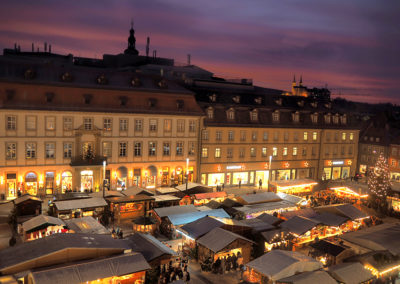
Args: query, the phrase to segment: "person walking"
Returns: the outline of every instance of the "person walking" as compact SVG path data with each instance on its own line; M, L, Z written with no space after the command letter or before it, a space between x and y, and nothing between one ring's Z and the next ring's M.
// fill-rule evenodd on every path
M186 272L185 282L188 283L189 283L190 279L190 273L188 272Z
M239 190L241 187L241 181L240 177L238 182Z
M262 185L263 183L261 177L259 180L259 189L262 189Z

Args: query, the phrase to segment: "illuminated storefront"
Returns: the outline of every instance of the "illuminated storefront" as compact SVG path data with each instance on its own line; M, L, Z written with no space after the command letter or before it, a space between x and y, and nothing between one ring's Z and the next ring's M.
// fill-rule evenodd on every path
M65 193L67 191L71 191L72 189L72 173L68 171L66 171L62 173L61 180L62 193Z
M296 195L300 195L307 194L311 193L314 186L318 184L318 183L313 180L307 179L298 179L298 180L276 181L270 183L271 189L273 191L277 193L281 192L283 193Z
M140 186L141 184L141 169L139 168L135 168L133 171L134 176L133 177L133 185Z
M81 172L81 191L89 191L93 189L93 171L91 170L84 170L82 171Z
M248 181L249 176L249 172L235 172L234 174L233 172L232 184L234 185L238 185L239 183L239 181L242 185L247 184L249 183L249 179Z
M149 166L145 172L146 182L145 188L155 188L157 183L157 168L154 166Z
M345 179L350 177L351 175L351 170L352 160L339 160L335 161L329 160L325 160L324 165L322 179L324 180L328 180Z
M38 187L37 176L34 172L30 172L26 174L25 179L25 192L31 195L37 195L38 193Z
M224 173L210 173L212 174L208 174L208 181L207 185L209 186L213 186L220 185L226 182L225 181L224 179L225 175Z
M162 169L161 186L169 186L169 167L163 167Z
M116 189L119 190L124 190L126 189L127 181L127 175L128 171L127 168L122 166L123 167L119 167L116 172Z
M13 199L17 197L17 180L16 173L8 173L6 177L7 196L7 199Z
M54 180L55 182L54 174L56 173L52 172L46 172L45 191L47 196L53 194L54 186Z
M261 180L263 186L267 186L269 178L269 172L268 170L266 171L256 171L256 175L255 180L256 184L259 185L259 181Z

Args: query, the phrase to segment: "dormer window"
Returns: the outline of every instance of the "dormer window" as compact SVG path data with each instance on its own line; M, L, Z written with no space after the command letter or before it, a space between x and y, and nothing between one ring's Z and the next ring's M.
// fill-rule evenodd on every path
M380 142L380 138L378 137L376 137L376 142Z
M30 68L26 70L24 74L24 78L27 80L31 80L35 78L36 74L36 72L31 68Z
M339 124L339 114L335 114L333 117L333 123L335 124Z
M4 92L6 92L6 97L7 101L12 101L14 97L16 92L14 91L16 90L8 89Z
M153 98L149 98L148 103L149 107L155 107L157 103L157 99Z
M258 110L254 109L255 110L250 111L250 117L251 121L258 121Z
M227 119L230 120L234 120L235 118L235 113L234 109L231 108L231 110L230 108L227 112Z
M168 88L168 84L166 80L165 79L161 79L158 83L158 87L162 89L166 89Z
M331 114L329 113L325 115L325 122L326 124L330 124L331 122Z
M213 119L214 117L214 109L211 107L210 106L207 110L207 118L209 119Z
M297 103L299 107L304 107L304 101L302 100L300 101L297 102Z
M71 73L67 72L63 73L61 76L61 80L64 82L71 82L73 81L73 77Z
M47 92L45 95L47 104L48 103L51 103L52 102L55 95L55 94L51 92Z
M121 96L119 97L120 103L121 106L126 106L128 99L126 96Z
M278 98L280 99L275 100L275 103L280 106L282 106L282 98Z
M211 102L216 102L217 96L216 94L213 94L209 96L210 103Z
M331 109L332 106L330 102L328 103L326 103L325 106L326 108Z
M312 102L311 105L313 108L317 108L318 104L317 102Z
M182 100L177 100L177 109L179 110L183 110L184 105L184 101Z
M137 77L133 78L131 81L131 85L134 87L139 87L143 84L141 84L141 80Z
M272 118L273 122L279 122L280 118L280 112L277 110L275 110L272 114Z
M240 103L240 96L235 96L231 99L236 103Z
M261 105L262 103L262 97L258 97L254 99L255 103Z
M292 118L293 122L298 123L299 121L300 115L298 111L297 111L293 113L292 114Z
M101 75L97 77L97 83L101 85L104 85L108 83L108 79L106 78L105 74L101 74Z
M311 119L313 124L317 124L318 122L318 113L314 113L312 114L311 115Z
M347 124L347 115L345 114L340 117L341 121L342 126L343 125Z
M93 96L90 94L85 94L83 95L84 101L85 104L90 104Z

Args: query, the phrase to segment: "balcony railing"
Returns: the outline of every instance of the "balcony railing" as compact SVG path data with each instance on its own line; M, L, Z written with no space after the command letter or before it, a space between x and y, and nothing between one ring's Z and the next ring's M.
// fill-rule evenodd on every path
M73 166L99 166L103 165L103 161L104 161L108 160L104 157L96 157L89 159L85 159L82 157L74 157L76 158L72 158L71 161L70 165Z

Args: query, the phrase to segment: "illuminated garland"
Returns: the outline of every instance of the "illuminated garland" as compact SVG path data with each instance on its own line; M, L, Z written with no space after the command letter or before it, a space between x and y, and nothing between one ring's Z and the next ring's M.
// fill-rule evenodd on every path
M387 195L390 184L390 178L389 167L386 158L381 154L378 159L373 170L369 172L368 179L368 187L373 195L380 199L385 199Z

